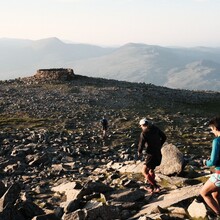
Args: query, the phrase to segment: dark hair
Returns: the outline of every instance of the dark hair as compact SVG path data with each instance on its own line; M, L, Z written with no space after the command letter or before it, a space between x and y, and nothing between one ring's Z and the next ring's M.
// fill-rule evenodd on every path
M220 117L215 117L211 119L208 124L210 126L215 126L219 132L220 130Z

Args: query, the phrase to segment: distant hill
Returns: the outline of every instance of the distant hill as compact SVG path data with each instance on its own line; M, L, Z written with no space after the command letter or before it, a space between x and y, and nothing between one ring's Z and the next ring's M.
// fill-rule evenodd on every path
M50 38L34 41L28 40L8 39L2 38L4 39L0 39L0 79L2 80L15 78L20 77L33 75L37 69L52 68L69 67L66 63L81 59L89 59L87 58L102 56L112 51L112 48L103 48L98 46L82 44L67 44L56 38Z
M142 82L174 88L202 90L213 90L220 91L220 50L215 48L191 48L187 49L183 48L166 48L158 46L154 46L141 44L128 44L119 48L110 54L97 58L92 58L90 59L77 61L70 64L81 74L87 73L87 75L92 76L94 75L100 77L112 79L123 80L134 82Z
M7 39L0 39L0 79L2 80L20 77L33 75L37 69L48 68L73 68L75 73L83 75L134 82L142 82L174 88L197 90L211 90L220 91L220 48L209 48L205 47L187 48L172 48L153 45L140 44L130 43L118 48L105 48L93 45L66 43L56 38L51 38L34 41L29 40Z

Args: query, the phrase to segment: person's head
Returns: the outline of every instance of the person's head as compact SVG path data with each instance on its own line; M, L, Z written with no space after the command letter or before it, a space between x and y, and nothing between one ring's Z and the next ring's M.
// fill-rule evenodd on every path
M216 136L220 136L220 117L214 117L216 118L212 118L209 122L208 125L211 129L211 132Z
M149 126L153 123L151 122L145 118L144 118L140 120L139 123L139 124L143 131L149 128Z

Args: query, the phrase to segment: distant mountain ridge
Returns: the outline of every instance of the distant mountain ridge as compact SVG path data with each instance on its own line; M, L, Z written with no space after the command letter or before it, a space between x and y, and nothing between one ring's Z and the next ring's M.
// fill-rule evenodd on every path
M37 69L48 68L73 68L75 73L83 75L134 82L143 82L173 88L196 90L211 90L220 91L220 48L197 47L193 48L178 48L162 47L157 45L153 45L130 43L117 48L106 48L94 45L66 43L56 38L50 38L38 40L37 41L1 38L0 41L0 79L2 80L34 75Z
M0 78L1 80L17 78L18 77L29 76L35 73L37 69L48 68L56 68L69 67L66 63L81 59L86 59L91 57L95 57L104 55L110 51L112 51L112 48L103 48L98 46L82 44L68 44L63 42L57 38L49 38L35 41L29 40L10 39L2 38L0 41Z

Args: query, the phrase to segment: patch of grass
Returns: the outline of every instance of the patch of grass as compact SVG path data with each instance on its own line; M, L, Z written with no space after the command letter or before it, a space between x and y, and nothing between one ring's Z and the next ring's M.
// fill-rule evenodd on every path
M197 104L183 103L180 104L178 109L180 110L180 107L183 112L190 112L190 114L204 114L208 116L209 117L214 115L218 115L220 114L219 111L220 101L216 99L216 101L208 101L201 103Z
M27 128L25 127L34 128L43 128L52 126L54 124L54 120L48 119L40 119L25 117L0 117L0 127L5 128L5 127L22 128Z
M80 88L76 87L74 87L70 89L70 93L80 94L79 93L81 92Z
M197 179L187 179L185 182L186 184L191 185L195 185L201 183L201 181Z
M202 176L197 178L196 179L196 180L202 183L205 183L209 178L209 176Z

